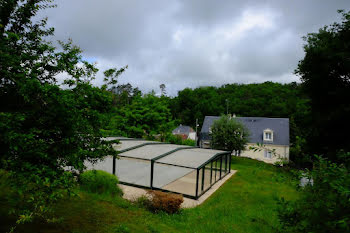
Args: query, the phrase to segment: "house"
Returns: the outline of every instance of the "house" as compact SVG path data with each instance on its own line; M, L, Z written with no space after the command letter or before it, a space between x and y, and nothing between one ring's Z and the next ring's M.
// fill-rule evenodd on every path
M189 126L185 126L181 124L176 128L172 131L173 136L174 135L178 135L182 137L182 139L189 139L196 140L196 132Z
M289 160L289 118L275 118L253 117L235 117L233 118L240 122L249 130L250 134L247 145L245 150L239 153L240 156L247 157L263 161L269 163L274 163L282 159ZM199 145L203 148L210 148L210 141L211 127L214 121L221 117L215 116L206 116L200 133ZM253 146L260 149L255 151L249 148ZM262 144L263 146L258 147L256 143Z

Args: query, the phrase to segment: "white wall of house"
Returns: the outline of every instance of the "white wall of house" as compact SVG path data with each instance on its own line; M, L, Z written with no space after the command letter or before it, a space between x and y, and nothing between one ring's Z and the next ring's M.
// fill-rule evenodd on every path
M257 147L257 143L248 143L245 150L241 152L240 156L254 159L273 164L276 162L281 161L281 158L285 159L289 162L289 146L283 145L264 144L264 147ZM210 148L210 140L202 140L200 146L203 148ZM260 149L256 151L249 149L251 147L261 148ZM274 153L271 152L274 150ZM270 151L271 153L267 152Z
M281 161L281 159L285 159L289 162L289 146L283 145L264 144L264 147L257 147L257 145L253 143L248 143L245 150L241 152L240 156L245 157L247 157L263 161L267 163L272 163L272 164L276 162ZM248 148L253 147L259 148L262 150L259 150L255 151ZM274 149L274 153L272 152Z
M196 140L196 132L190 132L188 136L188 139L195 140Z

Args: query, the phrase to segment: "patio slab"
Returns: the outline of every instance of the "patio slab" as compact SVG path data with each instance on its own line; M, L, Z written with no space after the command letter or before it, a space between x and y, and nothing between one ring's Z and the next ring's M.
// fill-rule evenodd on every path
M197 200L195 200L188 198L184 197L184 201L181 206L183 208L191 208L196 207L196 206L201 204L207 199L218 189L229 179L236 173L236 170L231 170L231 172L212 186L212 187ZM148 196L147 195L147 190L145 189L130 186L126 185L119 184L119 186L123 191L124 194L123 197L124 198L131 201L135 201L138 198L144 195Z

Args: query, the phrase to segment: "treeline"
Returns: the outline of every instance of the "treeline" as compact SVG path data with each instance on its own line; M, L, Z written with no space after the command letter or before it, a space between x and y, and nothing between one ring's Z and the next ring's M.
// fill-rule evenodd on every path
M239 116L272 117L287 117L297 119L304 117L309 110L308 99L302 92L300 85L296 83L284 84L269 82L258 84L230 84L224 85L218 88L214 87L201 87L194 89L187 88L179 92L177 97L173 99L172 109L174 117L179 119L185 124L194 125L196 117L201 124L206 115L219 115L227 113Z
M109 122L104 131L105 134L126 136L131 137L146 137L151 138L156 134L163 140L179 124L189 125L195 128L196 118L201 128L205 116L219 116L227 113L239 116L260 117L272 117L289 118L290 122L292 153L292 160L300 159L300 151L294 150L296 143L299 148L299 143L304 142L308 131L308 127L310 119L310 101L303 91L302 86L296 82L284 84L269 82L257 84L227 84L220 87L200 87L193 89L187 88L178 92L177 97L169 97L164 95L156 96L154 91L143 95L137 88L133 88L130 84L124 85L119 85L113 90L115 102L115 111L109 114L106 118L106 122ZM161 85L164 93L164 85Z

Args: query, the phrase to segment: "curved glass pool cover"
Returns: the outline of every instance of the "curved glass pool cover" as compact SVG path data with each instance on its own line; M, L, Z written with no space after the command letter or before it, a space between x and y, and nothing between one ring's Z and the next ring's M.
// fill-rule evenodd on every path
M231 159L230 152L217 150L205 149L182 145L176 145L137 139L121 138L107 138L107 140L117 139L121 142L113 147L120 152L118 158L108 157L103 161L88 167L105 171L117 175L121 184L182 194L186 197L197 199L213 186L215 183L230 173L231 167Z

